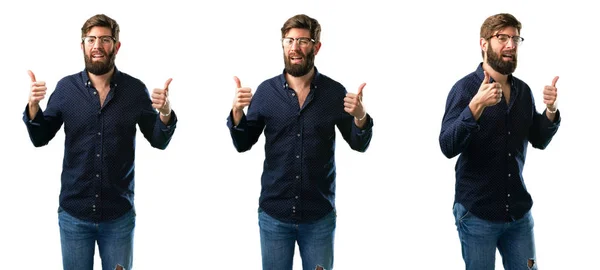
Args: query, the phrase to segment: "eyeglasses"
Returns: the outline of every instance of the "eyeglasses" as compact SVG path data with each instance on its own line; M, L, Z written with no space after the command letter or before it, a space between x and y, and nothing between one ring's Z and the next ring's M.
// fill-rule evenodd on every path
M295 41L300 47L304 48L308 47L309 44L317 42L314 39L310 38L303 37L297 38L285 37L287 38L282 38L281 40L284 47L290 47Z
M505 34L497 34L491 36L490 39L494 37L496 37L501 44L505 44L508 43L509 39L512 39L513 42L516 46L521 45L524 40L525 39L519 36L512 36Z
M113 44L111 43L116 42L116 38L115 38L111 36L98 36L100 37L94 36L86 36L82 38L82 40L83 42L88 45L94 45L96 42L96 40L99 40L101 45L109 44Z

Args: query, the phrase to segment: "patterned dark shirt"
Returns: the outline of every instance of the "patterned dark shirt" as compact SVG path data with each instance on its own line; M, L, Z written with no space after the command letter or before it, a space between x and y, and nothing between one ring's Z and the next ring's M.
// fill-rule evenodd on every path
M23 116L31 140L36 147L47 145L64 123L65 144L59 201L60 207L70 214L80 219L97 222L112 220L121 216L134 206L134 160L135 154L136 124L140 127L141 132L154 148L166 149L174 132L177 120L174 111L168 125L163 124L156 110L152 108L149 93L144 84L139 80L115 69L110 85L110 90L102 107L96 90L92 85L85 70L61 79L50 96L45 111L39 110L34 119L29 119L27 106Z
M311 84L310 91L301 109L295 91L288 86L284 74L268 79L258 86L248 108L248 112L237 126L233 126L231 111L227 122L234 145L239 152L247 151L256 143L263 130L265 135L265 157L261 182L262 186L259 202L260 208L271 216L285 222L304 222L316 220L331 212L335 207L335 191L336 169L334 158L335 147L336 125L344 140L355 150L363 153L368 148L372 135L373 120L368 116L367 122L361 131L355 124L353 116L345 112L343 100L347 92L341 84L318 72L315 67L315 74Z
M531 209L533 201L526 188L522 174L529 142L537 149L545 149L557 131L560 124L560 111L556 116L555 121L551 122L544 114L537 113L532 92L528 85L510 74L507 81L511 84L510 101L508 105L504 96L499 104L485 108L479 120L475 121L468 104L478 91L484 76L481 62L476 70L458 81L452 88L448 96L439 139L441 150L448 159L460 154L455 167L456 175L455 202L463 204L466 209L482 219L501 222L516 220L522 217Z

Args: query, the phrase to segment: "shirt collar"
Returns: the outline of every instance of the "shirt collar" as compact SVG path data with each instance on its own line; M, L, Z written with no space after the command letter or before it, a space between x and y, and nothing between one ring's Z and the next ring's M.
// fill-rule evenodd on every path
M111 83L110 81L111 88L117 86L117 83L122 76L122 73L118 70L116 66L114 68L114 72L111 78ZM91 87L91 81L85 68L81 73L82 81L83 85L86 87Z
M317 87L317 83L320 81L321 75L316 66L314 68L314 74L313 78L311 82L311 89ZM285 68L280 76L279 74L279 76L280 82L284 89L287 89L289 86L285 77L286 71L285 73Z

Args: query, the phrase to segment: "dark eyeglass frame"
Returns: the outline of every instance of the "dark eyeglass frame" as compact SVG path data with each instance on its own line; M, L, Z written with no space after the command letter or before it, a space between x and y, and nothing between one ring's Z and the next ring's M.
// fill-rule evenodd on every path
M317 42L312 38L303 37L295 38L290 37L286 37L281 39L282 44L284 47L288 47L292 45L294 43L298 44L301 47L308 47L308 45L312 42L313 44Z
M103 44L110 44L116 42L116 38L112 36L84 36L86 37L82 37L82 43L90 45L95 44L97 40L100 40L100 43ZM86 42L86 39L90 39L91 38L93 38L93 42L91 42L88 40L88 42Z
M491 36L487 39L490 39L494 37L496 37L500 43L504 44L508 43L508 39L512 39L513 43L517 45L521 45L523 43L524 39L523 37L519 36L511 36L507 34L496 34ZM502 41L501 37L506 38L506 40L504 41Z

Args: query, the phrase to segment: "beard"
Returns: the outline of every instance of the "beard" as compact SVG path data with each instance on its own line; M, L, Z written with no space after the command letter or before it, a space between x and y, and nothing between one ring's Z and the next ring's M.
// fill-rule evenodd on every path
M295 55L303 57L305 61L300 64L291 64L291 57L284 54L285 72L295 77L299 77L303 76L307 74L311 71L314 66L314 60L315 56L314 51L314 47L305 55L300 51L295 51Z
M503 60L501 54L500 56L492 50L491 46L488 46L487 55L487 64L491 67L496 71L504 75L508 75L513 73L516 68L517 64L517 55L516 51L511 51L512 59L508 61Z
M108 54L101 48L98 50L106 56L107 62L99 61L93 61L91 58L91 51L89 56L84 52L84 57L86 69L89 72L95 75L103 75L109 72L113 69L115 65L114 60L115 62L116 55L114 49Z

